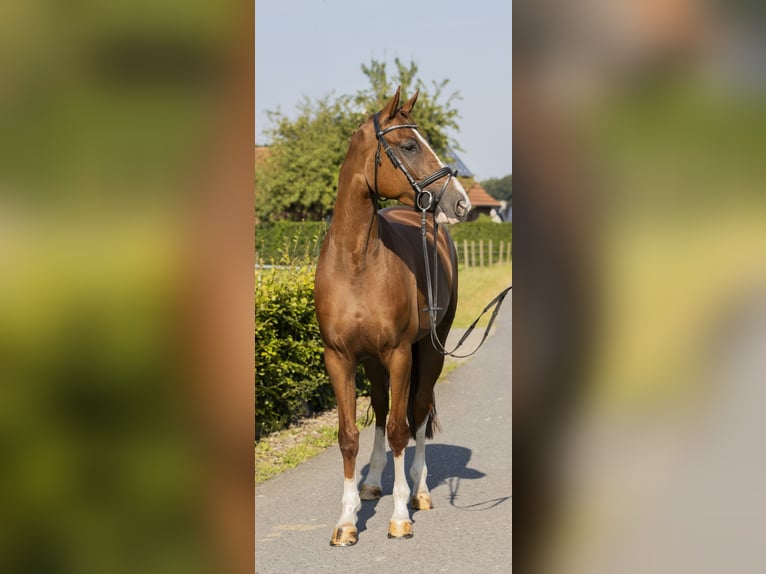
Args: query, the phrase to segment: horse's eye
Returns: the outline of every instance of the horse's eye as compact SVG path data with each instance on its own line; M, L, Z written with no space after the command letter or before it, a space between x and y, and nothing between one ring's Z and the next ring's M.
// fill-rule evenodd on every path
M410 140L408 140L401 144L400 147L401 150L407 153L415 153L418 149L417 145L414 141Z

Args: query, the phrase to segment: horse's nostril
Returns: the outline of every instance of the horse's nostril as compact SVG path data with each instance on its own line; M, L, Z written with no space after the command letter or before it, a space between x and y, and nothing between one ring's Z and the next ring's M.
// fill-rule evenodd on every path
M456 204L455 211L456 215L460 218L464 218L467 213L466 205L465 200L462 199L458 200Z

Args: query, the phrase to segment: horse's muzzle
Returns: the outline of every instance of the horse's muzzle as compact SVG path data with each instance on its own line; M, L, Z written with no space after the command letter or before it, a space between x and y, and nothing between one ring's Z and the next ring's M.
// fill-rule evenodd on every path
M462 221L464 221L470 210L471 206L469 202L463 199L459 199L456 203L455 210L455 215Z

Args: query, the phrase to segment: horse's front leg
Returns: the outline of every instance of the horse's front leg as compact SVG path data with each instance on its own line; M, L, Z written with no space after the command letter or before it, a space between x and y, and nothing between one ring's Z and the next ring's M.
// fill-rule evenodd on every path
M334 546L348 546L356 544L357 540L356 518L361 502L356 482L356 458L359 446L359 431L356 425L355 363L336 351L325 349L325 362L336 397L339 426L339 444L343 459L344 479L341 514L333 532L330 544Z
M389 445L392 451L394 463L394 486L393 490L394 506L394 511L389 524L388 538L409 538L413 536L412 526L407 505L409 490L404 463L404 453L409 440L409 429L407 421L407 408L409 393L412 357L411 348L408 346L392 351L388 367L390 376L391 396L391 405L387 427Z

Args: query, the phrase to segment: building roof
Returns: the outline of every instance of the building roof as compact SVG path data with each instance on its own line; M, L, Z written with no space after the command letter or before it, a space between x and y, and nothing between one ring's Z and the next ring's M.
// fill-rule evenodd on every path
M501 207L501 203L488 194L484 188L477 182L474 180L467 190L468 197L473 207L480 207L497 208Z
M463 177L473 177L473 175L465 164L450 146L447 146L447 165L455 171L457 171L458 176Z

